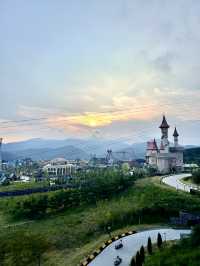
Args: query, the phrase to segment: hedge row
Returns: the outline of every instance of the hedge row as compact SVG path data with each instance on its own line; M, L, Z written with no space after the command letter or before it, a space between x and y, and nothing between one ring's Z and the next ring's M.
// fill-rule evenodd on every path
M78 188L63 190L58 191L45 194L32 195L23 199L19 198L9 201L7 208L8 212L15 218L27 218L32 219L41 217L48 213L53 213L70 208L79 206L87 203L94 203L100 199L105 199L128 188L133 183L137 176L129 176L125 175L121 172L111 171L106 170L106 171L95 172L93 176L92 173L85 176L84 180L79 180L80 184Z

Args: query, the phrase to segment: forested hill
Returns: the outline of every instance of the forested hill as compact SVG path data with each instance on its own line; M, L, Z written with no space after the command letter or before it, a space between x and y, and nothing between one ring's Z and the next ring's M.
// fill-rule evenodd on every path
M186 149L184 152L184 162L187 163L195 163L200 164L200 147L198 147L194 148Z

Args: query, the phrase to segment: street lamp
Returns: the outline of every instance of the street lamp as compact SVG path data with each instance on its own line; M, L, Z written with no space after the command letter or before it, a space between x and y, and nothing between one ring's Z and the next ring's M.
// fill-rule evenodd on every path
M166 232L164 232L164 237L166 243Z
M109 226L106 227L107 231L107 232L110 238L112 238L111 231L111 227Z

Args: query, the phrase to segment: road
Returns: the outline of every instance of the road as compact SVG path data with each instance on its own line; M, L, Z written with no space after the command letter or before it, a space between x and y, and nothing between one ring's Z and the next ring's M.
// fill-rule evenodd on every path
M114 258L119 255L122 259L122 263L119 265L121 266L129 266L131 258L135 255L142 245L145 247L147 246L147 241L149 236L151 237L152 243L156 243L157 242L157 238L158 232L160 232L162 237L163 241L174 240L180 239L181 235L184 234L190 234L192 230L185 230L165 229L153 229L155 230L150 230L137 233L123 238L123 242L124 246L122 249L116 250L115 249L115 244L119 241L116 241L111 244L98 255L92 262L87 265L92 266L110 266L114 265Z
M119 240L112 243L97 256L92 262L87 265L92 266L109 266L114 265L114 259L118 256L122 257L122 262L119 266L129 266L131 258L135 255L142 245L145 247L147 246L147 241L149 236L151 237L152 243L156 243L157 239L158 232L160 232L164 241L181 239L181 234L189 234L192 230L187 230L165 229L150 230L137 233L123 238L123 242L124 246L121 250L115 250L115 245ZM173 175L162 178L162 182L168 185L177 189L177 190L181 190L186 192L190 192L190 189L199 189L199 187L191 184L187 184L182 182L181 180L186 177L191 176L191 174L180 174L176 175Z
M177 190L181 190L186 192L190 192L190 189L196 189L196 190L200 188L200 186L195 186L197 185L183 183L181 180L186 177L188 177L192 175L190 174L179 174L177 175L173 175L166 177L162 179L162 182L168 185L177 189Z

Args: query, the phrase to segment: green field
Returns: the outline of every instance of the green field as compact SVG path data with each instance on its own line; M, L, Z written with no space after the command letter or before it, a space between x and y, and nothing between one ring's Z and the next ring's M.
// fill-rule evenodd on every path
M23 231L30 232L36 235L38 234L49 243L49 247L46 253L43 257L43 265L49 266L58 265L66 265L75 266L82 259L100 245L108 236L105 229L108 225L111 226L113 233L125 231L131 229L151 227L152 224L167 224L171 215L178 215L179 209L185 209L193 211L200 211L200 199L183 192L177 192L158 183L158 178L145 178L139 180L125 191L121 192L109 199L100 200L93 204L87 204L74 208L70 208L59 213L47 215L41 219L32 221L25 220L13 220L9 213L5 212L3 206L9 202L15 200L10 198L1 203L1 214L0 219L1 227L3 232L9 231L14 238L17 231ZM9 222L10 228L7 228ZM164 213L161 217L160 213Z

